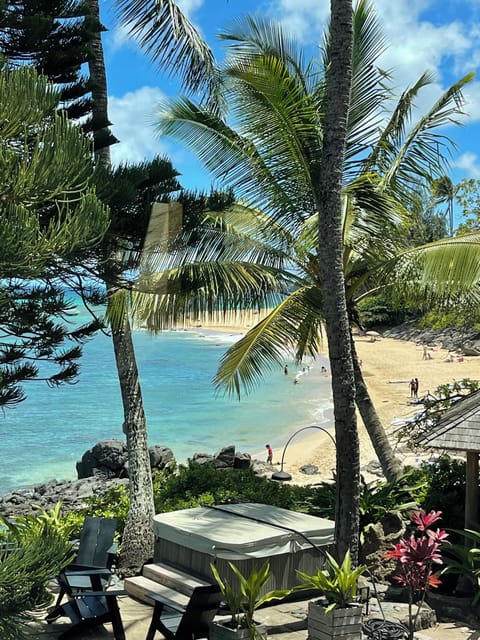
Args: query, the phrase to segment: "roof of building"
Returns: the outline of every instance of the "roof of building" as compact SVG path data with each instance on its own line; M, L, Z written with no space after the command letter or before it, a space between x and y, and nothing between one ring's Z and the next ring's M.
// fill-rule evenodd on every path
M419 444L426 447L471 452L480 452L480 389L459 400L449 408L445 412L437 424L426 434L420 439Z

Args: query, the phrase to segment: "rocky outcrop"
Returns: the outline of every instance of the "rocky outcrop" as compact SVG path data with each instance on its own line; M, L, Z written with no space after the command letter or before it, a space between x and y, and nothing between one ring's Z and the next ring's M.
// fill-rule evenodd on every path
M87 499L95 495L99 495L120 484L127 484L129 479L106 479L99 476L94 476L84 479L59 481L54 479L41 484L31 486L9 492L0 499L0 513L8 518L38 512L36 507L46 510L52 509L60 501L65 511L73 511L78 510L86 506Z
M385 559L385 555L387 551L392 549L392 545L397 542L404 534L406 529L400 512L396 511L389 511L383 515L380 521L367 527L364 532L364 540L361 551L361 563L366 564L371 572L379 582L387 581L395 572L397 568L397 562Z
M410 341L416 341L430 345L437 345L448 350L454 351L454 350L479 346L480 344L480 331L473 329L467 329L463 330L457 329L446 329L442 330L428 329L423 329L416 327L414 323L406 323L384 330L381 332L384 337Z
M91 477L99 477L107 479L116 478L128 478L128 460L127 447L124 441L115 439L99 442L86 452L83 455L80 461L76 465L77 475L79 479ZM149 448L150 465L152 469L162 470L175 464L175 459L172 450L164 446L156 445Z
M95 495L99 495L120 484L128 484L128 460L126 444L121 440L112 439L99 442L83 454L76 466L78 476L77 480L53 480L11 491L0 498L0 514L9 517L24 515L35 512L37 508L49 510L61 501L65 511L77 510L86 506L87 499ZM252 467L259 475L271 473L272 467L262 462L252 460L250 454L236 452L234 445L229 445L214 455L198 453L193 455L192 460L200 464L210 462L219 470L230 468L240 469ZM156 445L149 448L150 464L152 469L162 470L174 467L176 463L172 450L166 446Z

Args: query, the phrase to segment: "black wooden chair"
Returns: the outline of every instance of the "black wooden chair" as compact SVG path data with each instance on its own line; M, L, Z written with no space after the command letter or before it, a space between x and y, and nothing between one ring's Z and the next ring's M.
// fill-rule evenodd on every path
M60 607L63 616L70 618L71 622L67 629L58 636L60 640L65 640L81 632L111 622L115 640L125 640L125 634L117 600L117 596L128 594L123 590L105 590L101 587L108 578L109 570L105 569L92 570L78 571L73 574L66 573L67 577L81 577L88 581L90 588L79 591L71 591L67 593L69 600Z
M151 623L145 640L153 640L156 632L160 632L167 640L194 640L198 638L208 638L211 624L218 610L221 600L221 594L217 585L195 587L186 608L181 606L175 602L156 593L148 593L148 597L155 601Z
M46 618L47 622L51 622L63 614L62 601L65 595L70 595L73 591L91 590L91 581L88 573L83 572L95 569L108 569L98 584L98 590L104 589L107 584L107 577L111 575L110 570L115 559L117 547L113 541L117 522L116 518L103 518L86 516L84 522L78 546L77 554L74 562L65 567L56 578L59 588L59 593L54 606Z

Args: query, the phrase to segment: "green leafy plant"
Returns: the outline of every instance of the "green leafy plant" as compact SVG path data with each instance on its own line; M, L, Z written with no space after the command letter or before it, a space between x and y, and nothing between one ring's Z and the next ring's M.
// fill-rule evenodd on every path
M216 566L212 562L210 565L213 575L230 610L232 615L228 625L235 629L248 627L250 640L263 637L259 631L254 619L255 611L264 604L272 600L281 600L289 594L292 590L272 590L261 596L261 590L270 578L271 574L269 561L268 560L258 569L254 567L248 576L244 576L238 567L233 563L228 563L237 580L237 584L232 586L228 579L221 576Z
M452 530L452 532L464 538L462 542L458 544L451 544L445 549L443 555L444 567L440 573L441 575L448 574L457 574L463 577L471 583L473 588L473 596L472 605L475 606L480 601L480 532L467 529L465 530Z
M297 570L297 574L303 583L295 587L295 590L300 590L315 589L321 591L328 602L325 612L326 613L337 607L344 608L352 604L357 594L358 588L358 582L361 575L367 570L367 566L361 565L353 567L349 550L347 551L340 565L333 556L327 552L327 568L323 570L319 569L317 574L308 574Z
M18 524L8 522L3 533L0 555L0 637L4 640L19 640L32 636L25 627L25 622L30 619L30 612L46 605L51 601L51 595L47 588L48 581L73 559L72 545L48 522L28 518Z

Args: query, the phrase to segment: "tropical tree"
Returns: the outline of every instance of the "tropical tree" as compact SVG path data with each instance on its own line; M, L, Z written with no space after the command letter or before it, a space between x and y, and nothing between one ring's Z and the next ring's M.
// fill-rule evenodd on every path
M315 207L318 211L318 263L320 275L320 284L331 368L336 444L336 486L335 537L338 557L342 558L351 552L354 564L358 561L359 538L360 455L355 405L355 382L345 287L345 278L343 265L342 220L343 205L342 200L343 175L352 82L353 13L351 0L331 0L331 17L329 39L325 48L330 64L325 68L326 74L325 118L320 153L312 163L312 189Z
M223 119L185 98L168 103L160 124L163 133L170 134L187 143L218 179L230 184L251 208L264 210L277 247L301 247L310 233L309 251L318 241L318 232L315 228L318 200L315 189L322 153L326 80L322 70L331 68L327 40L322 61L306 61L294 42L284 36L278 25L249 18L221 38L232 42L223 73L225 103L231 105L236 124L233 128ZM461 112L461 89L473 76L467 76L448 89L422 118L408 127L417 95L434 80L430 74L423 74L414 85L403 93L387 121L381 110L391 96L384 71L374 65L384 47L376 18L367 2L359 2L354 14L354 28L352 96L347 126L342 219L344 277L350 322L359 322L357 303L378 290L377 274L393 261L403 247L400 229L407 212L406 207L413 199L411 186L415 187L435 170L442 172L442 158L438 150L447 148L447 140L437 128L457 120ZM315 344L314 336L323 313L318 255L306 253L292 257L293 272L300 262L313 279L313 287L297 290L228 353L216 381L237 393L242 385L247 389L262 375L262 364L283 360L282 346L294 344L299 359ZM356 390L356 402L388 479L396 478L401 470L370 399L352 342ZM225 306L224 297L219 296L218 303Z
M3 124L0 130L2 202L0 208L0 405L12 405L24 399L21 383L28 380L44 380L52 386L72 381L78 373L79 343L99 327L95 324L73 330L69 330L64 319L70 308L63 291L58 287L58 277L62 270L78 262L92 246L99 243L106 231L109 221L108 210L98 199L92 182L93 172L89 142L79 130L56 112L60 96L47 81L32 69L25 67L14 70L4 64L0 69L0 114ZM68 349L64 348L70 339L74 344Z
M0 8L0 52L12 63L32 66L41 74L49 78L59 92L59 108L66 113L69 119L79 122L83 131L88 134L93 133L95 148L105 147L116 142L108 127L108 122L93 121L92 114L93 95L91 79L83 73L87 61L93 57L92 42L103 29L97 16L92 16L85 0L9 0Z
M123 536L120 562L123 573L136 573L153 554L153 532L151 524L154 513L153 494L147 442L147 427L129 317L127 311L126 296L115 295L116 322L111 325L112 337L119 380L124 414L123 430L126 435L129 459L130 509ZM205 96L215 96L213 55L194 27L171 0L150 1L120 0L117 4L121 18L129 31L160 66L179 74L187 89L198 91L205 86ZM99 32L95 35L92 45L94 54L89 61L89 70L93 85L94 121L108 122L108 101L107 80L101 36ZM104 277L109 301L113 302L113 295L118 294L118 284L112 275L119 268L122 254L117 251L117 242L107 243ZM110 150L106 147L95 151L96 164L108 173L111 169ZM99 0L88 0L91 15L100 23Z
M435 204L446 203L445 218L448 223L449 236L453 236L454 218L454 201L460 185L454 185L449 176L443 175L433 181L431 187L431 193Z

